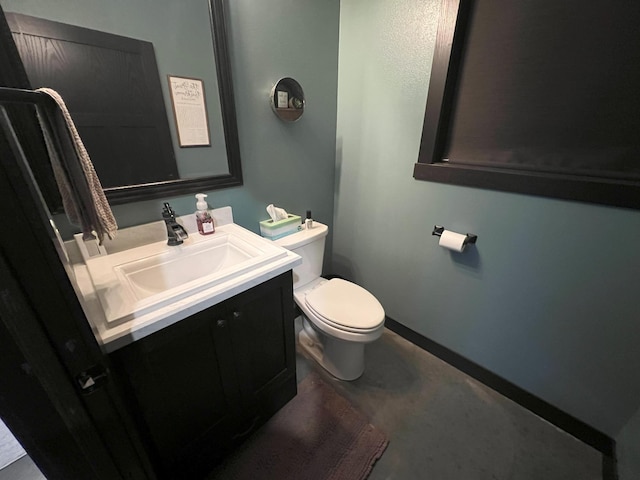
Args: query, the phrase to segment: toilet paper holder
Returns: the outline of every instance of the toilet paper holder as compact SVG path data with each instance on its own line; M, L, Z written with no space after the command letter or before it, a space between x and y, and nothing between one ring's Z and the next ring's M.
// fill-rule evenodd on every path
M463 243L465 245L471 244L475 244L477 240L477 235L473 234L466 234L466 238ZM432 234L434 236L441 236L445 229L443 226L441 226L435 225Z

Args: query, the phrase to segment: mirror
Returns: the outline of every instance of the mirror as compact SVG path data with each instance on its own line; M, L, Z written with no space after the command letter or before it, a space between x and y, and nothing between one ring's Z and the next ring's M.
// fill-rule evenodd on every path
M197 0L186 4L169 0L87 0L80 2L73 0L57 0L53 2L43 2L39 0L0 0L0 5L5 12L14 12L146 41L153 44L157 61L164 103L168 119L179 178L143 183L115 185L105 189L109 202L113 204L192 193L242 185L242 176L235 107L226 34L223 0ZM169 74L202 79L205 91L211 146L180 148L178 140L167 78Z
M274 112L281 120L289 122L297 121L301 117L304 112L305 102L304 92L300 84L293 78L287 77L279 80L273 87L271 91L270 98L271 106Z

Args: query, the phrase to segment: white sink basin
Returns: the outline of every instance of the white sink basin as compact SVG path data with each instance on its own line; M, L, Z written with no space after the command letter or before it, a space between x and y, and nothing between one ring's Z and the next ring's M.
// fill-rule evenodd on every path
M209 241L180 248L170 248L165 252L149 257L127 263L114 267L116 274L128 282L138 300L178 288L183 288L194 282L201 283L202 279L215 276L212 281L222 281L228 274L240 272L239 266L249 267L257 265L249 260L259 258L263 252L229 234L223 234L213 238ZM211 285L211 281L206 284Z
M268 241L234 224L220 226L212 236L191 235L181 246L169 246L163 241L100 257L89 259L86 264L108 324L113 326L140 316L206 289L218 286L223 289L248 272L287 256L287 251Z

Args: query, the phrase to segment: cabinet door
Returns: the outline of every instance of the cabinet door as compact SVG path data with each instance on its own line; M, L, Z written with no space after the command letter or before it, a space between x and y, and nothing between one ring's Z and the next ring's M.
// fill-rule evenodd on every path
M156 463L158 476L162 478L202 478L212 466L216 464L229 449L241 442L296 394L292 278L290 271L234 297L131 344L111 354L119 375Z
M159 476L169 478L189 478L207 470L209 466L215 464L226 448L229 439L233 436L241 414L237 381L231 359L231 344L229 323L220 308L213 307L142 339L112 354L129 393L142 429L146 434L159 466Z
M242 406L247 411L256 411L257 419L254 423L261 423L272 415L296 394L295 366L294 309L291 272L290 271L226 301L229 310L236 369L242 394Z

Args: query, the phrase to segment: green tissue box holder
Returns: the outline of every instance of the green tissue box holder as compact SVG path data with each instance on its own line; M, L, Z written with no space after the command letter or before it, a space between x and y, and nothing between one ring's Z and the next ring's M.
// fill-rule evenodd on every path
M260 222L260 231L262 236L271 240L275 240L296 232L301 228L301 216L288 214L288 218L276 221L269 219Z

